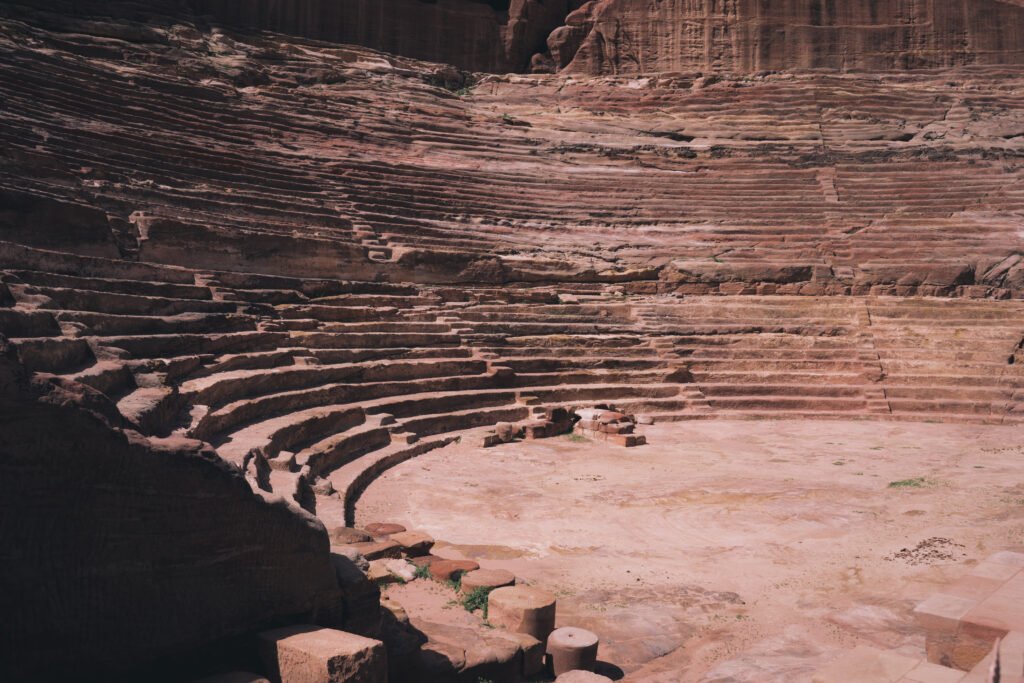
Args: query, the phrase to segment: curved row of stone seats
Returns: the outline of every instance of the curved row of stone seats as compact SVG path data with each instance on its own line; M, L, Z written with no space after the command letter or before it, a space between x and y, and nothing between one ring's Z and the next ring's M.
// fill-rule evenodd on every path
M853 416L1009 420L1020 378L1010 360L1020 348L1019 304L1006 302L793 297L626 297L603 294L601 286L565 286L578 301L565 304L551 287L499 293L487 288L437 288L188 271L18 248L3 266L3 328L37 371L58 372L107 392L130 422L152 435L175 431L212 442L223 458L246 470L252 482L311 510L331 510L336 522L349 519L361 488L386 468L471 429L526 418L530 410L517 401L522 394L534 397L543 407L602 404L667 420L727 416ZM143 273L147 288L130 286ZM338 494L323 494L326 479ZM152 303L158 314L143 314Z
M810 299L803 297L733 297L709 299L695 298L663 305L651 304L637 307L650 330L666 337L671 353L683 359L695 382L717 414L768 415L792 410L802 415L869 415L901 418L1017 422L1024 375L1012 360L1024 334L1019 322L1024 311L1018 303L929 299L848 298Z
M369 275L374 262L393 261L416 268L420 258L455 262L514 253L517 268L544 262L551 272L591 260L611 266L706 261L731 270L813 267L831 293L919 292L1011 296L1016 285L1002 281L1004 273L959 273L970 264L998 264L1020 250L1011 215L1024 209L1019 173L1001 159L1019 146L1020 76L1002 68L964 68L953 81L931 72L882 78L829 74L782 74L711 82L686 73L647 78L491 77L459 95L437 85L445 80L437 68L360 49L329 50L293 37L229 35L188 28L188 17L159 41L136 43L5 20L7 40L0 52L0 87L9 113L2 137L12 151L10 168L0 169L2 184L29 196L62 198L75 186L86 204L105 207L122 251L159 259L164 246L182 260L189 245L259 235L342 248ZM306 319L305 302L291 293L251 291L247 302L296 305L283 318ZM740 281L718 282L714 272L689 285L733 294ZM153 217L175 216L182 224L168 234L149 231ZM746 270L754 288L780 285ZM970 294L961 280L992 290ZM130 73L110 66L123 61L134 64ZM367 317L368 310L333 314ZM340 108L359 114L339 120ZM154 216L132 215L138 205Z
M460 293L463 303L447 309L441 296L417 289L375 293L327 293L336 288L305 282L221 273L195 273L193 300L219 304L208 316L234 315L248 322L246 331L215 333L216 328L185 333L186 312L170 316L104 314L103 327L65 329L88 348L117 353L135 374L137 387L118 403L124 415L142 429L153 434L173 428L213 441L222 457L247 470L252 482L314 512L334 510L332 524L342 524L351 517L358 494L378 473L418 453L446 443L464 430L527 418L529 410L515 402L519 383L546 402L597 402L631 397L675 395L677 386L637 386L636 377L601 359L601 354L628 340L624 335L596 335L585 344L594 354L590 363L515 376L515 372L471 346L462 345L453 327L473 332L453 310L473 306L474 294ZM26 311L24 315L82 315L87 312L58 310L60 305L103 308L102 282L115 292L132 289L109 277L91 284L93 295L56 300L26 299L18 306L45 305L54 311ZM580 325L592 314L609 326L607 313L569 308L543 312L543 320L523 319L527 332L555 332L561 315ZM369 322L362 316L315 315L321 311L373 310L375 305L393 313L383 321ZM279 310L292 310L300 298L313 315L301 318L277 318ZM343 496L323 496L313 491L325 475ZM647 364L645 379L665 376L653 358ZM506 297L550 301L549 294L526 292ZM302 328L267 332L271 325L306 321ZM621 306L614 324L618 333L628 318ZM627 343L647 350L642 339L632 335ZM62 332L54 319L48 332ZM177 320L179 328L167 328L167 320ZM495 298L495 292L484 292L481 299ZM373 290L373 284L348 287ZM116 330L121 336L101 335Z

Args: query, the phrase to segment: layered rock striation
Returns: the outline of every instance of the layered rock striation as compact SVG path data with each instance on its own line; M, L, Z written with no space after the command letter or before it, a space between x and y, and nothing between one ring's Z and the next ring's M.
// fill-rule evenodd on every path
M156 38L113 39L84 24L59 30L9 19L0 51L0 83L6 102L3 224L11 238L49 248L214 269L400 282L619 282L643 292L1016 296L1021 284L1021 242L1015 223L1024 205L1019 159L1024 139L1021 77L1012 67L965 67L952 72L873 76L807 72L721 79L682 73L652 77L496 76L473 78L457 71L361 50L264 36L244 37L177 24L156 30Z

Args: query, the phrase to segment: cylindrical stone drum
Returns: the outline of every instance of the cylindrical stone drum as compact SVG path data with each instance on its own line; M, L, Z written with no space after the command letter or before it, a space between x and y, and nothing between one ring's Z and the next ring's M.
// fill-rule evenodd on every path
M519 585L499 588L491 592L489 596L488 621L494 625L502 627L510 631L528 634L544 643L554 629L556 609L556 598L546 591Z
M564 627L551 632L547 642L547 651L553 672L556 677L573 670L592 671L596 665L599 640L596 634L581 628L571 627Z

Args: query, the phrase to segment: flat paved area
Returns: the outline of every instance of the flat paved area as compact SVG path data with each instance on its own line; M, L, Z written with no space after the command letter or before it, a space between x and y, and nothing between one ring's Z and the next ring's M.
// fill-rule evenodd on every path
M1024 428L889 422L780 420L776 421L697 421L642 427L650 444L632 450L566 436L484 449L462 443L421 456L392 470L368 488L357 510L358 522L395 521L425 531L450 544L438 553L475 558L485 567L501 567L559 596L559 624L585 626L602 636L601 659L623 669L627 681L801 681L844 650L865 643L923 657L924 638L910 615L914 605L994 551L1024 546Z

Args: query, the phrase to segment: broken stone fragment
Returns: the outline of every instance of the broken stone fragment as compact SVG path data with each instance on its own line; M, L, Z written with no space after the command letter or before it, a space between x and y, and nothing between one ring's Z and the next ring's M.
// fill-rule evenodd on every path
M519 432L519 428L514 424L507 422L500 422L495 425L495 433L500 440L505 443L511 442L515 439Z
M370 561L367 576L370 581L378 586L384 586L389 584L398 583L402 581L400 577L391 571L386 563L396 560L389 560L379 559Z
M398 580L402 582L408 582L415 579L416 566L403 559L389 559L387 560L379 560L385 569ZM374 564L371 563L371 570Z

